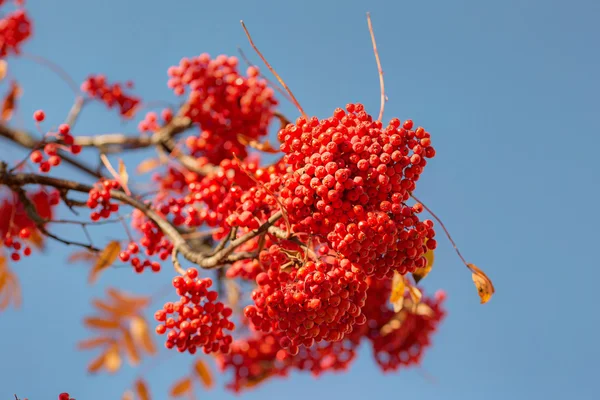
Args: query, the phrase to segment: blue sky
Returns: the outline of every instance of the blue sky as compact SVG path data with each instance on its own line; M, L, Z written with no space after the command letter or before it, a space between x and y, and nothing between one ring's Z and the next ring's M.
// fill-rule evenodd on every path
M90 2L63 0L48 2L30 0L28 6L35 23L35 36L25 47L26 52L53 59L79 83L90 73L103 73L113 81L134 80L137 93L146 100L175 100L166 84L166 68L200 52L236 54L238 45L256 62L238 21L244 19L262 51L282 75L308 113L323 117L349 102L362 102L373 115L379 110L378 78L364 12L371 11L385 75L388 98L385 117L411 118L431 132L437 155L421 178L416 194L441 216L468 260L483 268L494 281L497 293L488 305L481 306L468 272L440 234L435 268L423 285L432 292L440 287L448 292L448 314L421 368L384 375L377 370L367 348L349 373L314 378L297 374L286 380L272 381L242 396L248 399L279 399L332 398L341 394L346 399L406 397L422 399L597 399L600 317L596 295L600 274L596 248L599 189L598 178L600 62L597 39L600 35L600 3L596 1L375 1L229 2L113 0ZM95 287L86 286L87 266L66 264L67 250L53 245L44 256L35 256L15 266L24 288L23 309L0 314L0 398L9 399L16 393L31 400L51 399L64 390L82 400L117 399L139 372L127 367L117 376L87 376L85 366L93 354L76 352L75 341L89 337L80 320L91 311L89 300L112 284L139 294L159 291L170 279L170 270L155 276L135 276L127 267L106 272ZM68 87L48 70L25 60L14 60L9 67L25 89L14 124L32 130L31 112L43 107L51 124L59 123L69 110L73 96ZM144 372L157 399L164 398L170 383L190 370L192 358L166 352ZM74 133L87 134L135 130L98 104L85 109ZM198 392L200 398L227 399L234 396L218 388L209 393ZM10 146L0 141L1 158L18 159ZM297 116L295 108L284 101L282 109L286 115ZM111 231L97 228L97 240L107 240ZM81 179L85 177L60 170L66 176Z

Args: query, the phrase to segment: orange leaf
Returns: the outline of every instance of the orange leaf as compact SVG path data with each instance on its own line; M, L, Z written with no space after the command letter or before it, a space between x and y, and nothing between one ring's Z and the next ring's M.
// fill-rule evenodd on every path
M135 297L124 293L113 288L109 288L107 291L108 295L117 303L119 304L119 307L130 309L138 309L144 307L148 305L150 301L150 297Z
M140 360L140 355L130 331L126 329L122 329L123 337L123 344L127 355L131 365L135 366L139 364Z
M17 276L11 271L7 264L7 261L5 257L0 256L0 310L4 310L12 303L15 308L19 308L21 304L21 291Z
M390 301L392 304L395 312L399 312L403 307L404 299L405 287L406 289L405 283L404 276L395 271L392 282L392 288L390 296Z
M33 230L32 230L29 238L28 241L32 243L37 249L42 250L44 247L44 239L43 237L37 229Z
M411 285L408 285L408 290L412 301L415 306L420 303L422 296L422 295L421 291L417 288Z
M102 354L95 359L89 364L88 365L87 369L89 373L97 373L104 364L104 361L106 357L106 352L103 352Z
M106 352L103 366L109 373L113 373L117 372L120 368L122 363L121 358L119 354L118 348L115 344Z
M425 259L426 259L426 263L425 267L421 268L417 268L412 274L416 284L418 283L429 274L433 266L434 262L434 255L433 250L429 249L424 255Z
M85 340L79 342L77 346L78 349L83 350L91 349L97 347L114 343L116 341L112 338L108 337L96 337L98 338L94 338Z
M148 388L147 385L144 380L140 379L136 380L136 381L134 385L135 386L135 390L140 400L150 400L150 393Z
M4 79L6 76L8 68L8 65L6 61L4 60L0 60L0 81Z
M2 106L1 117L2 121L6 121L10 120L13 114L16 104L16 99L21 95L21 87L14 80L11 84L11 88L9 92L4 99Z
M152 355L156 353L156 348L146 322L142 317L137 316L132 318L130 324L130 332L134 341L140 345L147 353Z
M124 309L120 307L108 304L98 299L96 299L91 302L96 308L109 314L111 314L110 318L115 317L115 319L117 319L121 316L127 315L124 313Z
M100 272L111 265L115 262L121 250L120 242L116 241L110 241L107 245L102 252L101 252L95 265L92 269L90 273L88 281L91 283L95 282Z
M237 136L238 141L243 145L246 145L260 151L268 153L279 153L280 150L274 148L267 140L263 143L258 142L258 141L245 135L239 134Z
M213 385L213 379L210 370L203 360L200 359L196 361L194 366L196 374L200 380L206 388L211 388Z
M472 271L472 278L478 291L479 296L481 300L481 304L487 303L495 292L495 289L491 281L483 271L473 264L468 264L469 269Z
M170 393L171 396L176 397L180 397L189 392L192 390L192 381L190 377L186 377L182 379L181 379L174 384L171 388Z
M84 261L93 261L97 259L98 258L98 254L85 250L81 250L83 251L76 251L71 254L68 258L68 262L71 263L79 262Z
M113 320L104 319L95 317L89 317L84 319L84 324L88 327L94 329L104 329L108 330L119 329L120 325L119 321Z
M148 172L160 166L163 163L158 159L154 158L150 158L143 161L137 166L136 171L139 174L143 174Z

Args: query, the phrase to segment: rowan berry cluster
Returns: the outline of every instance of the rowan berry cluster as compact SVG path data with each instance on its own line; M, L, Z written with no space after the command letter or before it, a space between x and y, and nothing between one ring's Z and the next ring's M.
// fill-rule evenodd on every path
M206 157L211 163L217 164L224 158L230 158L232 153L243 159L247 154L246 148L238 139L239 134L254 139L266 135L268 125L274 113L274 108L277 104L273 91L261 77L256 67L249 67L244 75L239 73L238 58L221 55L213 59L207 53L200 56L182 59L178 65L168 69L169 80L168 85L176 95L182 95L189 90L187 116L201 128L201 135L188 137L186 144L194 155Z
M0 58L3 58L11 54L20 54L20 50L21 44L31 36L32 28L31 21L25 10L20 9L12 12L4 16L0 21Z
M161 335L167 333L166 348L176 348L181 352L187 351L193 355L200 347L205 354L217 352L227 353L233 340L231 335L225 333L226 330L232 331L236 325L228 319L232 314L232 310L221 302L217 300L218 292L208 290L212 285L212 280L208 278L200 279L196 269L191 268L186 271L185 276L178 276L173 279L173 285L181 299L174 303L165 303L163 309L155 312L155 319L162 323L156 326L156 332Z
M138 130L141 132L154 132L158 130L161 126L159 122L158 115L154 112L148 112L145 116L143 120L138 123ZM164 124L168 123L172 120L173 116L172 111L166 108L161 111L160 116Z
M290 354L298 353L300 345L311 347L316 341L338 341L353 330L354 326L363 324L366 320L360 311L366 300L367 285L364 274L360 268L345 258L332 258L327 261L308 261L302 264L300 260L290 259L289 254L279 246L274 245L260 254L260 260L265 270L257 275L256 282L259 287L252 292L253 305L247 306L244 312L256 329L265 332L276 331L284 333L280 343L282 347L287 348Z
M61 393L60 393L58 397L58 400L75 400L75 399L70 397L69 393L65 392Z
M348 104L345 111L338 108L330 118L321 120L300 118L280 131L281 149L285 154L284 161L292 166L296 173L286 182L281 194L296 232L305 232L325 239L330 247L361 267L368 276L390 277L394 270L404 274L424 265L425 239L432 239L435 234L432 221L420 221L417 214L424 209L419 203L412 207L405 204L429 158L435 155L429 133L420 127L414 130L412 120L402 123L394 117L385 129L366 112L361 104ZM435 246L435 240L429 246Z
M88 77L86 81L81 86L81 90L86 93L92 98L100 100L109 108L118 108L120 115L126 118L133 117L141 101L139 98L124 93L121 84L117 83L111 84L108 83L104 75L93 75ZM133 85L129 82L125 85L130 89Z
M90 217L92 221L97 221L104 218L104 219L109 218L112 213L118 212L119 208L119 204L111 201L111 195L110 191L120 188L119 181L104 179L97 183L93 189L89 193L87 203L88 208L93 209L100 208L97 210L91 212Z
M29 217L23 205L18 199L10 200L7 198L0 203L0 234L3 239L0 244L11 251L10 257L14 261L19 261L22 256L30 256L32 251L29 243L36 243L39 237L35 223ZM59 194L56 192L47 193L43 189L28 196L35 209L38 216L44 220L51 220L53 215L53 207L59 203Z
M61 162L61 158L58 152L59 149L69 151L73 154L77 154L81 152L81 147L73 142L75 142L74 138L70 133L70 126L66 124L61 124L59 127L58 132L49 132L45 137L53 137L56 139L54 142L45 144L43 148L43 152L39 150L34 150L30 155L30 160L34 163L39 165L39 171L45 173L49 172L54 167L58 166ZM43 121L45 119L45 115L43 111L39 110L34 113L34 118L38 123Z

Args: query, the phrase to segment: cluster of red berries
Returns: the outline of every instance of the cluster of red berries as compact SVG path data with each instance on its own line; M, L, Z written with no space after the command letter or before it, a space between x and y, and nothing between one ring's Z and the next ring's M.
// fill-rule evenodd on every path
M112 213L118 212L119 208L119 204L111 201L111 196L110 191L120 188L120 185L118 181L105 179L96 184L94 188L89 193L87 202L87 206L92 210L100 206L99 210L91 212L90 217L92 221L97 221L103 218L109 218Z
M331 257L326 261L307 261L298 268L290 268L294 263L303 264L300 260L290 260L288 253L282 250L280 246L275 245L260 253L260 260L265 270L256 277L257 288L251 293L255 304L247 306L244 311L245 315L252 323L255 328L265 332L276 331L284 334L280 344L292 354L298 353L300 344L309 348L316 342L323 340L331 342L340 340L352 331L355 325L362 325L367 320L361 311L366 299L367 286L364 273L358 266L344 258L340 259Z
M187 351L193 355L200 347L205 354L217 352L227 353L232 342L232 336L223 331L235 329L234 323L228 319L232 314L232 309L217 300L218 292L208 290L212 285L212 280L208 278L199 279L197 269L189 268L184 276L178 276L173 279L173 285L181 299L175 303L167 302L162 309L155 313L155 319L162 323L156 326L156 332L161 335L167 333L166 347L170 349L176 347L181 352Z
M11 250L11 259L18 262L22 256L29 256L31 253L31 248L26 242L32 242L37 236L32 235L37 229L34 222L28 216L23 206L18 200L12 201L8 199L4 199L0 205L0 234L3 239L0 244ZM48 220L52 219L53 213L52 208L59 203L59 196L58 192L48 193L42 190L28 196L36 209L37 214L43 219Z
M143 120L138 123L138 130L143 133L144 132L153 132L157 131L160 127L158 120L158 115L154 112L148 112L145 116ZM162 122L166 124L170 122L173 117L173 112L167 108L162 110L161 115Z
M203 130L199 137L189 137L186 142L193 154L206 157L211 163L217 163L224 158L230 158L232 153L243 159L247 154L245 146L238 139L238 134L254 139L267 135L267 127L274 114L274 108L277 104L273 90L267 86L266 80L260 78L258 68L249 66L245 76L238 71L238 58L221 55L213 59L207 53L196 57L182 59L178 65L168 69L169 78L168 84L174 91L176 95L182 95L189 89L187 116Z
M140 249L137 243L131 242L127 247L127 248L120 253L119 257L122 262L130 262L134 269L136 273L142 273L146 268L150 268L154 272L160 272L161 268L161 264L155 261L151 261L148 259L142 261L137 255L140 253ZM164 260L167 258L169 253L161 253L161 259Z
M22 43L31 36L32 25L28 15L24 10L16 10L0 19L0 57L5 57L10 54L19 54Z
M337 108L331 117L324 120L299 118L295 124L289 124L278 133L285 160L296 172L286 183L281 195L297 232L304 232L326 240L330 247L361 266L367 275L390 276L394 270L404 274L424 265L423 254L427 251L426 239L432 239L435 234L432 221L420 222L416 214L424 210L420 204L411 207L406 204L428 159L435 155L429 133L420 127L413 131L413 122L409 120L402 124L395 117L385 128L366 113L362 104L347 104L346 111ZM430 246L435 246L435 241L430 241Z
M91 75L81 86L81 90L86 93L91 97L103 101L108 108L117 107L122 117L131 118L135 113L140 103L140 99L131 95L124 93L121 84L116 83L109 85L104 75ZM133 86L131 82L129 82L125 85L129 88Z
M50 133L46 136L54 136L57 140L54 142L45 144L43 151L35 150L30 154L30 160L34 163L39 165L39 171L45 173L49 172L53 168L61 164L61 158L58 152L59 149L69 151L73 154L77 154L81 152L81 146L74 143L74 138L70 133L70 126L66 124L61 124L57 133ZM43 111L39 110L34 113L34 118L37 122L41 122L45 119L45 115ZM46 160L45 155L49 157Z
M70 397L69 393L65 392L61 393L60 393L58 397L58 400L75 400L75 399Z

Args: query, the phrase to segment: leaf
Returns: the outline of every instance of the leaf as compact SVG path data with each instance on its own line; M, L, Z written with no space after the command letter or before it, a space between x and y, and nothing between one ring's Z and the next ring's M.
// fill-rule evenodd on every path
M138 316L133 318L130 323L130 331L134 341L140 345L147 353L151 355L156 353L156 348L151 335L146 321L141 317Z
M121 184L123 187L127 187L129 176L127 172L126 167L122 159L119 159L119 175L121 179Z
M99 318L97 317L89 317L84 319L84 324L89 328L95 329L110 330L119 329L120 325L119 321Z
M134 393L130 390L126 390L128 391L124 392L122 397L121 400L135 400L134 397Z
M105 154L100 154L101 161L111 174L119 183L122 187L127 195L131 195L131 193L125 181L124 183L123 181L120 173L117 173L110 162L108 158ZM120 168L119 168L121 171L121 163L122 161L120 159Z
M30 238L29 236L28 241L34 245L37 249L42 250L43 250L44 246L44 239L40 232L36 229L31 231Z
M101 271L106 268L113 264L116 260L121 250L120 242L116 241L110 241L104 249L100 254L96 263L91 271L88 279L89 283L94 283L98 276Z
M212 388L213 384L213 378L210 370L203 360L199 359L194 365L194 367L196 374L200 380L207 389Z
M5 257L0 256L0 310L4 310L12 303L15 308L19 308L21 304L21 291L18 279L16 275L9 268Z
M392 282L392 288L390 296L390 301L392 304L395 312L398 312L402 309L404 301L405 285L405 281L402 275L395 271Z
M106 352L104 360L104 367L109 373L113 373L117 372L120 368L122 363L121 356L119 355L118 346L114 345Z
M140 355L137 347L133 337L130 331L126 329L122 329L123 337L123 345L131 365L135 366L139 364L140 360Z
M89 262L94 261L99 257L98 254L86 250L82 250L80 251L76 251L71 254L68 258L68 262L71 263L79 262L86 261L84 262L91 261Z
M11 119L16 105L16 99L21 95L21 89L17 82L13 81L11 84L11 88L9 92L4 99L2 106L1 115L1 121L7 121Z
M144 380L140 379L137 379L134 385L135 387L135 391L140 400L150 400L150 393L148 388L147 385Z
M190 377L184 377L178 381L172 386L170 391L170 395L174 397L180 397L187 393L191 391L192 387L192 381Z
M127 310L121 307L116 306L108 304L98 299L92 301L93 306L97 309L112 315L109 317L113 318L118 319L119 317L126 316L126 312Z
M137 166L136 171L139 174L143 174L148 172L162 165L162 162L158 159L154 158L150 158L143 161Z
M424 303L421 303L417 304L413 312L415 314L421 316L425 316L430 318L434 317L435 314L433 310L428 304Z
M102 354L95 359L89 364L88 365L87 369L89 373L95 373L99 371L104 364L104 361L106 356L106 352L103 352Z
M243 145L246 145L255 149L263 152L275 154L280 152L280 149L276 149L267 141L263 142L265 143L260 143L260 142L247 136L242 134L238 134L237 137L238 141Z
M6 61L4 60L0 60L0 81L4 79L6 76L8 69L8 65Z
M472 278L475 285L478 291L479 296L481 300L481 304L487 303L495 292L495 289L491 281L483 271L473 264L469 264L467 265L472 272Z
M111 344L115 342L114 338L108 337L96 337L98 338L94 338L81 341L77 344L77 348L81 350L86 350L105 345Z
M411 285L408 285L407 287L412 301L415 306L419 304L421 300L422 296L422 295L421 291L417 288Z
M412 274L416 284L418 283L429 274L432 269L434 262L434 255L433 250L429 249L424 255L425 259L426 259L426 263L425 267L421 268L417 268Z

